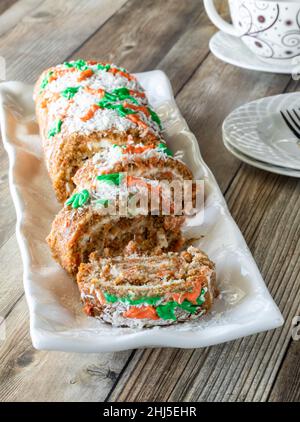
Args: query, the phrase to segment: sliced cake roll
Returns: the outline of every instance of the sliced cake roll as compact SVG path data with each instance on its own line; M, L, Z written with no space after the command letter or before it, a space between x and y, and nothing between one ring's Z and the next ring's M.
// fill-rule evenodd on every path
M136 253L157 254L167 251L179 251L184 242L180 230L185 218L184 215L174 215L173 193L162 189L159 181L151 179L132 176L125 173L111 173L98 176L89 182L83 179L72 195L66 202L63 208L54 219L51 232L47 239L55 259L71 274L76 274L80 262L87 262L90 253L96 251L102 256L112 256Z
M42 138L47 166L58 201L65 201L74 188L72 177L84 161L111 144L125 144L129 141L132 143L158 145L161 141L161 123L157 115L148 103L143 89L137 81L134 75L115 65L91 61L78 60L64 63L46 70L40 77L35 86L34 97L36 104L36 112Z
M90 316L96 317L116 326L143 327L149 327L157 325L167 325L199 318L210 310L217 291L215 285L215 270L214 265L204 253L191 246L187 251L176 253L169 252L158 256L137 256L102 258L97 254L92 254L89 263L81 264L77 276L77 280L85 313Z
M97 153L91 159L87 160L77 172L73 178L75 185L80 186L90 181L99 175L120 172L126 172L131 175L159 180L166 180L170 181L177 180L181 181L194 179L192 173L189 169L181 160L174 156L165 143L161 142L157 145L153 144L146 145L140 144L134 144L130 142L128 144L118 145L112 145L101 152Z

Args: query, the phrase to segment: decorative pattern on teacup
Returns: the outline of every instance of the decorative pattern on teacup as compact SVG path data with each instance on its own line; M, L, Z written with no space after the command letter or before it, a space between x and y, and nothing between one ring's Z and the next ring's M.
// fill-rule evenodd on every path
M235 26L241 28L243 31L242 39L246 44L255 54L265 58L284 60L300 56L300 3L258 1L248 0L231 0L230 5L232 18Z

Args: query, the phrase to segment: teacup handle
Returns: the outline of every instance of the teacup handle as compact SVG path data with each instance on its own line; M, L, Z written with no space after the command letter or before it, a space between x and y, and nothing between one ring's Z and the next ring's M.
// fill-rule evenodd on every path
M206 10L207 14L211 20L218 28L227 33L234 36L240 37L241 33L231 24L225 21L218 13L215 7L214 2L213 0L204 0L204 6Z

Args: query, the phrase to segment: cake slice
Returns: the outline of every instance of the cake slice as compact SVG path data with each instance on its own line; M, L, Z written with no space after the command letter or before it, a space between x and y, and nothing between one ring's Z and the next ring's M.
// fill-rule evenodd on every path
M161 189L159 181L145 178L129 176L125 173L110 173L112 174L101 175L86 184L78 186L63 208L56 216L52 224L52 228L47 240L54 257L66 271L73 275L77 273L78 267L81 262L87 262L91 253L96 251L102 256L129 255L133 253L146 254L158 254L168 251L179 251L184 244L184 240L181 234L181 227L184 223L185 215L175 215L175 208L171 190L168 197L166 191ZM165 207L170 204L170 214L164 212ZM158 199L157 204L152 201L154 195Z
M155 256L141 256L133 255L125 257L120 256L108 258L101 258L96 252L90 256L90 262L80 264L77 280L85 313L90 316L98 318L115 326L142 327L149 327L157 325L168 325L199 318L210 310L217 291L215 284L215 267L206 254L194 247L190 247L185 251L178 253L170 252Z

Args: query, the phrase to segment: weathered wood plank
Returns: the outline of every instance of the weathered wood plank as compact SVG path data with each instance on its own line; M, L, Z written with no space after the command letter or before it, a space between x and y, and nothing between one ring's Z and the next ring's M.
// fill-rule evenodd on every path
M231 155L225 148L222 141L222 124L227 115L235 108L244 103L261 97L283 93L290 79L288 75L269 74L244 70L224 63L210 54L203 64L184 87L176 99L179 106L191 129L197 137L202 154L206 162L213 172L223 193L226 189L240 166L240 161Z
M202 350L189 351L167 350L158 350L146 351L127 368L109 400L122 400L139 401L147 400L162 401L233 401L237 400L256 401L266 401L290 339L290 328L291 318L299 313L300 268L299 257L300 232L298 223L300 214L299 184L293 179L268 174L244 165L228 191L227 198L229 206L251 249L274 298L286 318L283 328Z
M124 4L126 0L105 1L101 0L88 0L84 1L76 0L58 0L54 2L50 0L45 0L27 14L8 32L4 33L1 39L1 55L6 59L7 67L7 79L15 79L32 83L36 80L41 71L47 67L62 61L88 38Z
M17 248L16 237L14 234L0 250L0 260L1 264L0 269L0 289L1 293L0 300L0 316L5 317L11 310L14 305L23 294L23 290L22 275L23 271L21 259L19 251Z
M170 0L161 1L153 0L143 0L143 2L136 1L128 4L124 7L94 35L92 39L85 43L71 58L87 58L94 57L119 63L133 71L139 72L156 68L163 68L175 85L175 93L186 81L208 53L208 43L202 41L209 39L215 30L207 19L202 5L192 0L181 2ZM134 13L132 12L134 3Z
M4 12L10 7L17 1L19 0L2 0L0 4L0 15Z
M1 401L103 401L129 356L129 351L116 353L94 354L83 354L56 352L42 352L33 349L30 338L27 333L29 329L29 321L27 308L23 298L11 312L10 317L6 319L6 340L1 346L1 374L0 393Z
M300 402L300 367L299 363L300 349L300 340L296 341L292 341L289 348L272 389L270 396L268 400L272 402Z
M2 0L0 3L0 37L6 33L10 30L26 15L39 5L43 0L24 0L20 1L14 0Z

